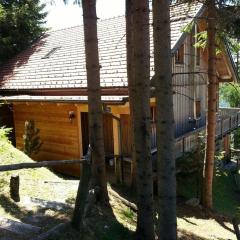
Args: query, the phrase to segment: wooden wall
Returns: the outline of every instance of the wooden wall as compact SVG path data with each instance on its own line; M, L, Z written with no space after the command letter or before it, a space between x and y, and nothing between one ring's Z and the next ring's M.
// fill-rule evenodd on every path
M77 107L73 104L39 103L32 103L28 104L24 103L20 104L14 104L14 119L16 138L16 144L19 149L23 150L23 144L24 124L26 120L35 120L36 127L40 129L40 136L43 143L40 152L33 157L33 159L38 160L53 160L74 159L78 159L81 155L81 151L79 145L79 119L77 116ZM79 175L80 171L79 166L70 165L66 165L62 167L56 167L57 170L63 171L72 175ZM75 118L70 121L69 116L69 111L73 111L75 114Z
M193 70L191 66L191 62L194 55L191 54L190 44L191 37L188 35L184 42L184 64L177 64L173 57L172 64L172 70L175 74L173 78L173 88L174 92L173 101L174 109L175 131L175 137L178 137L190 131L194 130L195 126L199 127L205 125L206 110L207 102L207 69L203 51L201 50L200 64ZM201 110L201 117L197 120L196 125L190 121L196 118L194 111L195 105L195 101L199 101ZM195 74L189 74L187 73L195 71Z
M122 130L122 142L123 142L122 146L123 150L122 148L123 155L127 156L131 156L132 150L132 141L131 137L132 135L131 130L132 132L131 126L130 115L128 114L122 114L120 115Z

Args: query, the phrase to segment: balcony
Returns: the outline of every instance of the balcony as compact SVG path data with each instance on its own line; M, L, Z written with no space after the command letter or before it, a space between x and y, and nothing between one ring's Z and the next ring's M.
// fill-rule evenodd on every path
M239 127L240 127L240 108L220 108L218 114L217 112L216 121L216 139L220 139L225 136L225 135L230 133ZM177 158L182 156L185 153L191 151L196 148L196 144L197 142L196 140L199 133L200 132L205 130L205 119L202 119L202 121L198 123L194 126L189 123L189 127L187 129L184 134L175 134L175 153ZM152 123L151 126L151 143L152 153L156 152L157 143L156 138L156 123Z

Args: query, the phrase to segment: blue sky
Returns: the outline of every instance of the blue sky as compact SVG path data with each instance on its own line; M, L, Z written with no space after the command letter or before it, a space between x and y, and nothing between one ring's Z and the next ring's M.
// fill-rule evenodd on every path
M82 22L82 12L80 7L72 4L65 5L63 4L63 0L55 0L55 4L49 4L50 0L42 0L42 2L47 3L48 3L46 9L49 13L47 19L47 26L53 29L53 30L58 29L64 28L81 24ZM120 15L123 15L125 10L125 1L123 0L97 0L97 14L100 19L108 18ZM71 2L71 0L68 1Z

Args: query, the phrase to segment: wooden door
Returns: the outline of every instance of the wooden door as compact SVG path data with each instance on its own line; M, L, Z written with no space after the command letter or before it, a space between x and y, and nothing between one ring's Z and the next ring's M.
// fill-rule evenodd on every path
M103 115L103 126L104 142L105 154L106 156L110 156L114 154L114 150L113 131L113 120L111 116L107 115ZM89 138L88 119L88 113L86 112L82 112L81 114L81 118L82 138L82 142L83 154L84 156L87 152L89 143Z

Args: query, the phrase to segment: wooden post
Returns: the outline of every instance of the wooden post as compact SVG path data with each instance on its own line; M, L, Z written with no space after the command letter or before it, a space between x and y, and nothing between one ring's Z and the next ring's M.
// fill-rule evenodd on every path
M122 178L121 163L121 158L118 156L116 156L115 159L115 168L116 182L118 183L122 183Z
M184 156L185 153L185 138L183 138L182 141L182 150Z
M20 180L19 175L12 175L10 181L10 194L11 198L16 202L19 202L20 201L19 188L20 184Z
M122 179L121 172L121 160L118 156L120 155L120 145L121 147L120 140L120 133L119 124L118 120L114 119L113 120L113 130L114 148L114 154L116 157L114 158L115 162L114 164L115 166L115 170L116 182L119 183L120 183ZM120 118L120 115L118 114L113 115L116 116L118 118Z
M221 138L223 138L223 119L221 117Z
M225 154L225 158L229 158L230 156L230 136L228 133L225 137L224 135L223 142L223 149L225 153L224 156Z

